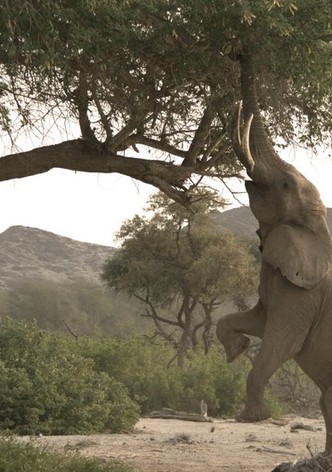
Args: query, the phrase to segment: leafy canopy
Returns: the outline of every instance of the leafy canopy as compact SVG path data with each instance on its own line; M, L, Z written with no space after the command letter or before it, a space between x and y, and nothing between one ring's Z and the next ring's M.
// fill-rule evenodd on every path
M208 191L204 198L200 197L193 205L193 213L187 210L161 193L152 196L147 209L153 211L152 218L137 216L123 225L118 235L122 246L105 265L103 277L111 287L146 297L163 306L172 303L180 294L183 298L187 293L203 302L217 299L234 298L241 290L247 295L253 292L255 280L255 262L244 246L230 234L217 231L210 213L212 208L221 203L216 193Z
M11 134L15 144L15 130L33 129L42 143L50 123L57 122L60 128L73 121L77 123L82 140L63 141L59 145L1 160L0 167L0 180L31 175L57 167L94 172L118 172L151 184L178 200L183 200L185 187L192 175L231 176L239 172L230 147L229 125L234 104L240 98L238 54L245 48L253 56L256 68L260 104L275 136L282 136L287 143L298 139L303 142L314 144L322 141L332 129L331 104L331 28L332 6L330 0L235 0L231 1L175 0L13 0L9 3L2 0L0 20L0 64L2 76L0 84L0 119L2 128Z

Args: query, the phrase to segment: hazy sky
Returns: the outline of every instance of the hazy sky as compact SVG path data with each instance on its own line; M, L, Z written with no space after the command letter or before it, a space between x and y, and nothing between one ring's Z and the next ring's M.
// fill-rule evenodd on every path
M107 245L114 245L114 235L125 219L131 218L137 213L141 212L150 194L155 191L154 187L138 183L126 177L116 174L107 175L80 173L56 169L44 174L0 183L0 233L13 225L21 225L39 228L78 240ZM332 207L332 159L327 152L322 152L319 157L303 157L304 151L283 151L283 157L294 165L319 188L325 205Z

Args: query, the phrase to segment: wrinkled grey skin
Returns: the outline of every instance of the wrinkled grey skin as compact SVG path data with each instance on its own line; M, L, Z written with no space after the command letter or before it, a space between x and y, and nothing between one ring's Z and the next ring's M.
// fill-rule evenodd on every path
M227 358L230 363L247 349L250 341L246 334L262 338L262 345L247 380L247 402L240 419L248 421L256 421L269 417L270 413L264 402L264 388L275 371L288 359L293 358L321 390L321 407L326 425L326 451L332 448L332 242L326 219L326 211L316 187L290 165L281 160L274 150L265 132L258 108L253 75L249 61L243 59L242 75L243 115L246 124L253 114L249 137L249 150L235 137L234 149L251 179L246 182L251 209L258 221L262 258L260 281L258 291L259 299L255 307L245 312L234 313L220 319L217 325L217 335L226 350Z

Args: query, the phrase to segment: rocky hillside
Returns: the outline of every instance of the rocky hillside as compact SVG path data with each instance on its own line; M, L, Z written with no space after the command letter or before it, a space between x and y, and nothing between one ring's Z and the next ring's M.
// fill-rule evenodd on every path
M216 210L212 212L213 217L218 229L219 228L222 232L223 231L227 230L233 233L238 237L242 239L255 239L256 232L257 226L257 222L251 211L248 207L242 207L233 209L220 212Z
M245 206L233 209L222 212L214 211L213 216L218 228L221 230L228 230L234 233L238 237L242 239L256 239L258 240L255 232L258 228L258 224L250 209ZM332 234L332 208L327 208L327 216L328 224Z
M0 289L9 289L13 282L21 278L40 279L45 279L60 282L68 280L73 281L77 280L98 281L102 266L107 258L112 254L114 248L77 241L38 229L21 226L12 226L0 235Z

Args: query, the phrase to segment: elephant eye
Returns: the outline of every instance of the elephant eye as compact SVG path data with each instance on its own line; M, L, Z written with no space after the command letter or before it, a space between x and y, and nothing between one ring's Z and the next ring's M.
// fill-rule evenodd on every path
M288 188L289 190L289 184L286 182L285 181L282 185L283 189L287 190Z

